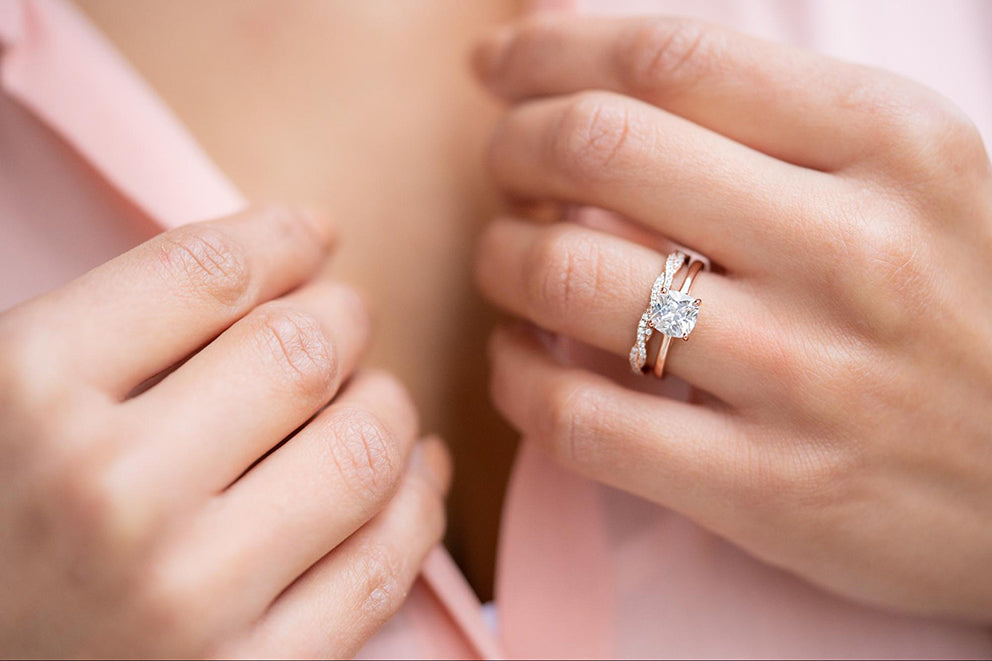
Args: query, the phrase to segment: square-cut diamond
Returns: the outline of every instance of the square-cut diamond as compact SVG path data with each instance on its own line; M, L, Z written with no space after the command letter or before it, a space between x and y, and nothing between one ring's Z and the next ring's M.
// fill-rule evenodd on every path
M696 323L699 308L695 303L695 299L690 295L673 290L669 290L666 294L662 294L658 302L651 305L650 318L652 326L665 335L673 337L685 337L692 331Z

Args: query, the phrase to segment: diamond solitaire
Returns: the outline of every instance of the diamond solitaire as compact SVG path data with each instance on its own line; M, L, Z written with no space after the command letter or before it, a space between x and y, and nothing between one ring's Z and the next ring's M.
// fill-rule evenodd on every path
M689 291L697 274L703 269L704 263L697 259L689 260L685 253L676 251L668 255L664 269L653 284L649 303L637 325L636 338L629 354L629 366L636 375L644 373L647 360L648 343L656 330L662 336L653 371L656 378L663 378L666 359L673 338L688 339L696 324L701 300L690 295ZM678 290L672 289L674 278L688 260L685 278Z
M650 310L650 322L653 327L666 336L687 339L696 324L699 308L699 301L688 294L673 290L669 290L666 292L662 292L658 300L651 303Z

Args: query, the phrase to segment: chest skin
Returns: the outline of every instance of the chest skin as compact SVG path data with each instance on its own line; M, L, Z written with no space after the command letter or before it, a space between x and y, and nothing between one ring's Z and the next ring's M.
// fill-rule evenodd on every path
M132 63L185 124L215 162L250 199L307 203L330 212L341 228L342 243L332 267L335 274L366 292L376 313L376 338L368 362L395 371L411 389L421 409L424 430L440 433L452 448L457 471L450 499L448 545L482 599L490 599L499 512L515 442L514 434L500 422L487 400L485 341L494 320L472 287L471 260L477 234L497 208L496 196L487 183L482 163L485 144L499 108L471 81L466 62L471 43L488 28L518 14L517 0L433 0L338 2L319 0L216 0L201 2L82 0L76 3Z

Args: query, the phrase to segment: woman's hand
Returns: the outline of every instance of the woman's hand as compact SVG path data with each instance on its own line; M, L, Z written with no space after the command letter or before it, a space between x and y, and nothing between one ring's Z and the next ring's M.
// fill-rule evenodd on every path
M317 274L332 241L330 224L316 216L273 208L166 232L61 289L0 315L0 586L0 653L4 656L345 656L353 653L398 608L426 553L441 538L448 465L444 449L437 440L419 443L416 459L407 466L417 431L417 415L407 393L389 374L355 370L369 337L369 315L356 292Z
M710 257L721 269L699 275L692 293L704 301L691 339L672 345L667 370L703 392L694 404L629 389L593 371L560 364L531 333L499 332L492 343L494 400L512 423L568 467L686 514L769 562L850 597L898 609L992 621L992 175L982 140L970 122L932 92L886 73L759 41L685 19L544 18L497 33L476 53L479 73L491 90L514 103L494 137L489 164L500 185L515 198L586 204L616 211L655 233ZM638 321L664 262L661 239L635 241L569 223L546 226L507 218L492 224L484 238L477 270L480 286L494 302L548 330L613 353L618 366L625 365Z

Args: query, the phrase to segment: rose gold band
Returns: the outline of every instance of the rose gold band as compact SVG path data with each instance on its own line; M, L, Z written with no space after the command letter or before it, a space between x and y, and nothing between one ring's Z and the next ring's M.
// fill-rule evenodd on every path
M667 355L673 339L672 336L662 335L661 342L653 370L654 375L660 379L664 377L664 371ZM686 275L679 290L682 294L688 294L695 278L703 267L703 262L699 260L694 260L688 265Z

